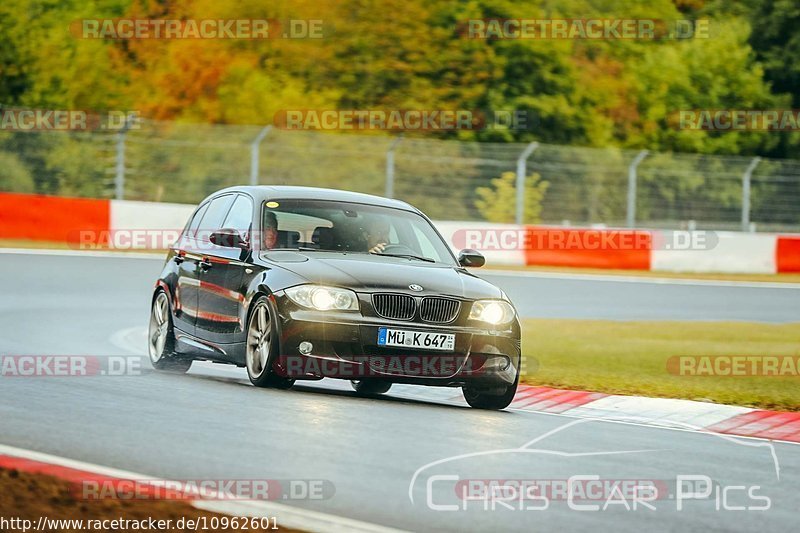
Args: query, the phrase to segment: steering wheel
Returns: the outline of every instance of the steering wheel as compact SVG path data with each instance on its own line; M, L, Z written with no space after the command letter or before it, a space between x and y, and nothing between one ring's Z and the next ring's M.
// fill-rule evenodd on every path
M417 255L417 253L409 247L403 244L387 244L381 253L391 254L412 255Z

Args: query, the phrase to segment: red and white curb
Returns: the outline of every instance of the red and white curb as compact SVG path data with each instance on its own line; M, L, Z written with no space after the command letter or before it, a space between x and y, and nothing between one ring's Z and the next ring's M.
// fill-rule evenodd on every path
M718 433L739 436L800 443L800 412L783 412L689 400L618 395L587 391L558 389L540 386L520 385L509 410L552 414L611 421L632 422L643 425ZM467 406L459 390L447 387L430 387L396 384L388 395L410 400L434 402ZM117 332L110 340L115 346L141 356L140 346L144 346L146 334L144 328L130 328ZM242 369L198 362L193 367L192 372L218 374L247 381ZM350 391L350 384L344 380L324 380L320 382L310 382L308 386Z
M270 501L260 500L236 500L225 494L201 493L195 488L182 483L42 453L0 444L0 468L11 469L29 473L47 475L70 482L77 483L89 481L103 483L109 483L121 481L135 481L139 485L152 483L153 487L163 487L168 484L184 493L198 493L198 499L188 501L195 508L211 512L241 517L276 517L279 527L315 532L336 532L391 533L399 530L325 513L303 509ZM226 500L212 499L225 496Z
M689 429L730 435L800 443L800 412L786 412L762 410L744 407L686 400L616 395L584 391L563 390L546 387L521 386L509 409L515 410L559 414L576 417L635 422L654 426Z
M597 420L628 423L673 429L689 430L796 443L800 443L800 412L786 412L762 410L745 407L687 400L617 395L586 391L557 389L547 387L520 385L516 395L508 410L512 411L542 413ZM467 405L460 393L448 388L394 385L389 395L409 399L461 405Z

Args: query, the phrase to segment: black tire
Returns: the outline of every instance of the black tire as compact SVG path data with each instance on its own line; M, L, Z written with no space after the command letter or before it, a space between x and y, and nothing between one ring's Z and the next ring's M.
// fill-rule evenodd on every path
M193 359L180 357L175 353L175 340L170 302L168 296L163 290L159 290L153 298L148 333L148 353L151 364L155 370L173 373L186 373L192 365Z
M473 408L491 410L502 410L509 406L513 400L517 390L519 378L519 371L513 384L505 388L505 391L498 394L492 394L488 391L467 387L462 388L463 395L468 404Z
M365 380L351 380L351 385L358 395L371 396L383 394L389 391L392 385L391 382L375 379L369 379Z
M278 353L279 348L276 323L272 310L266 297L260 296L252 306L248 319L246 346L246 367L249 379L255 387L288 389L292 387L296 380L275 375L273 364Z

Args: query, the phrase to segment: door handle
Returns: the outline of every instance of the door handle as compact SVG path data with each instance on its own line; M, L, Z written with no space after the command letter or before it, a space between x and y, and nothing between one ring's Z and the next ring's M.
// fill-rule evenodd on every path
M212 267L212 262L210 261L206 258L204 258L199 264L200 267L204 272Z

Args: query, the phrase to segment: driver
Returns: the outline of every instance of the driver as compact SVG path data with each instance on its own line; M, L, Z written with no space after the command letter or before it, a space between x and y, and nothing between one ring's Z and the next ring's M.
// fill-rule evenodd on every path
M262 239L264 249L271 249L276 246L278 239L278 224L276 214L270 211L265 211L262 235Z
M390 225L387 219L383 217L376 217L366 230L366 235L368 251L369 253L378 254L382 253L389 244Z

